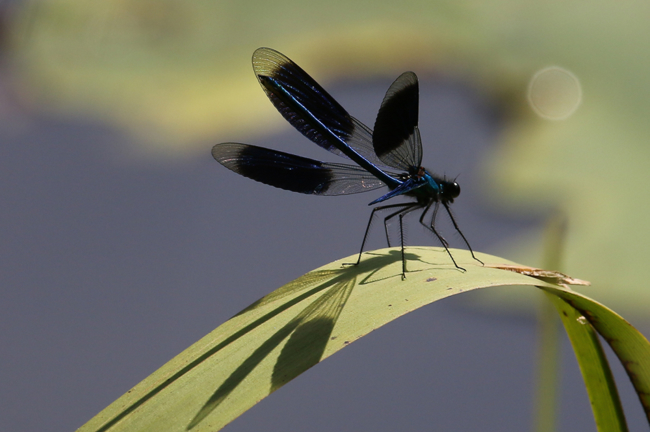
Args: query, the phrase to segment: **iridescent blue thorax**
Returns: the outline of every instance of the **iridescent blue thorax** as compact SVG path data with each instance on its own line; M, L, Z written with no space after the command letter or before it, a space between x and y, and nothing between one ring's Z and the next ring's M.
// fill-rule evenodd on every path
M446 203L453 203L453 201L460 193L460 186L454 181L450 181L433 176L424 167L420 167L412 173L402 175L400 179L403 182L386 194L370 203L370 206L397 196L404 195L415 197L421 205L439 201Z

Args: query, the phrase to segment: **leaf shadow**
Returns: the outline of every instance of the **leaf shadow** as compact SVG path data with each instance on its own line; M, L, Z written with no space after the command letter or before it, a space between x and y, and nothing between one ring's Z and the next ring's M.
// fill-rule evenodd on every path
M265 355L287 337L291 336L275 369L271 385L273 391L319 361L335 322L359 276L365 273L374 274L381 269L402 261L399 251L391 251L388 255L384 254L364 258L360 265L331 270L316 270L302 276L255 302L234 316L239 316L280 300L276 307L234 333L167 377L102 425L96 432L106 432L116 424L208 359L229 345L291 307L325 290L331 289L331 294L321 296L324 303L314 302L312 309L304 311L264 344L222 384L186 428L191 429L220 404L223 400L260 361L258 356ZM316 344L305 354L305 358L297 362L294 369L284 367L289 360L297 358L293 353L304 341L312 339ZM395 270L389 277L400 276L396 265ZM363 284L374 282L365 277ZM340 309L331 308L338 302ZM323 308L319 313L317 305Z
M280 288L252 304L236 316L252 311L260 307L304 291L303 294L288 302L282 304L272 312L274 316L303 300L325 291L320 296L258 347L219 387L202 407L188 425L186 430L191 430L213 412L271 352L288 338L274 366L270 384L271 393L318 363L321 359L337 320L355 286L360 275L366 273L372 275L381 269L401 261L401 251L391 251L388 255L378 254L362 261L360 265L333 270L322 270L311 272ZM364 284L375 282L367 276L362 280ZM416 254L409 254L409 259L420 259ZM385 277L400 277L400 271Z
M281 328L261 345L224 381L203 406L188 425L187 430L192 429L216 409L259 364L277 347L288 338L274 366L270 386L271 393L320 361L335 324L344 306L356 283L356 273L343 269L333 273L338 275L332 278L332 272L321 273L320 277L327 277L320 285L309 291L309 297L325 290L322 295ZM319 275L313 275L310 279L315 280ZM291 286L286 291L292 291Z
M387 256L385 253L366 252L365 255L371 255L371 258L366 258L358 265L360 273L368 273L359 283L363 285L375 282L386 280L392 278L401 278L401 267L394 269L390 266L402 261L401 251L397 249L389 251ZM404 254L407 263L418 261L424 263L420 255L409 251ZM407 270L406 277L411 273L415 273L423 270Z

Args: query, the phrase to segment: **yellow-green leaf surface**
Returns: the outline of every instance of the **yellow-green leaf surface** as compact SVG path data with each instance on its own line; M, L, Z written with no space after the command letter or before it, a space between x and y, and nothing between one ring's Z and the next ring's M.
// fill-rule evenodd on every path
M401 279L401 255L397 248L364 253L360 266L343 268L342 263L355 261L356 257L349 257L311 272L267 295L219 327L161 368L83 426L79 431L184 431L215 431L227 424L263 398L323 359L388 322L422 306L452 295L481 288L506 285L529 286L541 285L555 292L564 292L565 288L539 279L568 283L572 280L551 272L537 274L538 278L490 266L502 266L511 270L521 268L500 258L482 254L476 254L486 265L475 262L467 251L453 250L454 257L467 271L463 272L452 266L444 249L411 247L407 249L408 269L406 280Z
M618 357L626 371L636 391L648 419L650 422L650 344L646 337L620 316L605 306L581 294L544 285L542 289L559 297L580 314L575 316L575 322L567 327L567 321L574 318L569 314L561 314L577 355L589 356L593 361L585 362L579 361L583 375L591 375L592 379L585 378L597 422L604 416L617 416L616 411L622 409L614 405L607 406L606 395L613 388L612 377L602 373L597 368L597 363L607 363L602 354L584 344L579 347L575 346L575 337L595 338L590 329L591 325L608 343ZM624 424L609 424L609 428L603 428L598 430L624 430ZM575 329L576 323L585 327L581 330ZM579 352L584 349L592 349L591 353ZM599 395L599 399L594 400L593 394ZM575 335L579 332L587 333L580 336ZM590 386L596 387L590 390ZM598 426L603 427L603 423Z
M591 403L595 421L598 431L604 432L627 431L627 425L614 380L608 361L600 343L597 332L581 312L562 299L547 292L547 296L555 306L561 318L574 350L575 355L579 365Z

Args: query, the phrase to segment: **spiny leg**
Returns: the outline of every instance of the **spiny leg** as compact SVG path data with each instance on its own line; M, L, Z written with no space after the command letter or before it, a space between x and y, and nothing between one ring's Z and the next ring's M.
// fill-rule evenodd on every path
M350 265L348 266L357 265L360 263L361 256L366 242L372 222L376 212L392 208L403 207L413 205L410 203L401 203L397 204L394 204L376 207L372 211L365 231L360 250L357 261L356 263L345 263L342 265Z
M406 264L404 242L403 217L407 214L416 209L422 207L419 203L414 203L406 206L402 209L398 211L391 214L384 219L384 224L388 243L390 248L390 240L388 235L388 231L387 224L390 219L399 214L400 240L401 250L402 266L403 270L402 275L402 279L406 278L405 274L406 272Z
M405 213L399 215L400 236L401 244L402 269L402 279L403 281L406 277L405 272L406 274L406 263L404 247L404 243L403 222L403 218Z
M431 230L430 225L432 224L430 223L425 223L424 220L426 214L434 203L435 203L434 209L431 220L435 220L439 205L439 201L434 201L432 200L425 208L425 209L422 213L419 219L419 222L428 229Z
M401 213L405 214L420 206L416 203L410 203L408 204L402 204L403 208L389 215L384 218L384 225L387 242L388 246L391 247L390 238L388 230L388 221Z
M431 201L427 206L421 216L419 220L422 225L429 230L435 234L441 243L447 249L449 246L448 242L436 231L434 227L440 202L436 201ZM424 223L424 218L427 212L430 208L433 203L435 203L434 210L431 218L429 223Z
M477 258L476 258L470 245L468 241L462 232L459 228L453 216L447 203L443 203L443 204L453 224L453 225L457 231L461 236L466 244L473 258L477 261L484 265L482 261Z
M420 218L420 222L426 227L434 233L434 234L439 240L445 249L456 268L463 271L467 270L457 264L450 251L448 242L441 236L435 228L435 221L439 207L440 202L436 201L435 203L434 210L432 215L430 224L424 224L423 220L425 215L427 211L431 206L433 202L428 205L423 213ZM448 209L447 205L443 204L447 209Z
M390 237L388 229L388 221L398 214L403 210L401 208L400 210L389 215L384 218L384 222L383 224L388 247L392 247L391 244Z

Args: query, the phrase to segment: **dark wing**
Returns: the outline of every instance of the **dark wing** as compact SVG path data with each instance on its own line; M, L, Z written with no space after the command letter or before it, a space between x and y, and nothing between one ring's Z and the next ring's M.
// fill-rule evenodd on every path
M263 89L273 104L288 122L306 137L321 147L338 155L348 157L392 187L397 186L400 182L387 175L382 169L384 165L377 156L373 147L371 130L353 117L301 68L281 53L268 48L258 48L253 55L253 68Z
M385 186L383 182L373 175L362 168L357 166L322 162L286 153L251 145L235 143L224 143L215 145L212 150L213 157L225 167L241 175L266 184L283 189L301 193L330 196L335 195L344 195L365 192Z
M418 124L419 89L417 76L412 72L405 72L396 79L386 93L376 119L373 135L374 151L382 162L387 166L407 171L420 167L422 156L422 148Z

